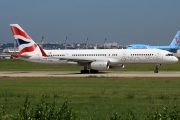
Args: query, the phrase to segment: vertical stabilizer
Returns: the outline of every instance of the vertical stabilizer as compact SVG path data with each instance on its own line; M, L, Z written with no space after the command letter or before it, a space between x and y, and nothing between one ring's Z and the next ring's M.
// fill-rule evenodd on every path
M173 47L180 47L180 31L178 31L171 43L170 46Z
M17 24L10 24L10 27L14 36L15 40L17 41L18 45L19 52L16 53L16 54L24 56L23 55L31 56L31 58L39 58L43 56L45 56L45 52L42 53L43 50L40 50L39 46L32 40L34 39L31 39L31 37Z

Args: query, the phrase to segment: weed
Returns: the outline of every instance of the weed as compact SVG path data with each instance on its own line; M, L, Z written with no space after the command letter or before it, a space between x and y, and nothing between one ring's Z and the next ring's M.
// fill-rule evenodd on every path
M127 114L127 118L130 120L136 120L134 113L130 110L129 110Z
M97 78L99 76L91 75L89 76L86 77L88 78Z
M101 94L104 94L106 90L107 89L101 89Z
M55 102L53 102L50 104L45 102L44 100L44 96L42 96L42 97L39 104L37 104L35 108L32 108L30 105L30 101L29 103L28 98L26 98L23 107L22 107L19 108L19 112L18 114L13 116L11 115L6 114L5 110L4 112L5 106L1 105L0 108L0 120L75 120L77 117L74 111L69 106L67 101L63 103L60 107L57 107ZM171 111L166 107L164 108L162 112L159 112L157 109L154 113L150 113L146 116L145 117L146 120L179 120L180 118L180 114L179 107L178 109L176 104ZM116 112L111 116L110 116L109 120L125 120L123 119L130 120L137 120L134 113L130 110L127 112L126 112L124 116L121 116L116 113L118 112ZM93 120L94 117L90 115L91 117L88 119ZM143 119L142 117L141 119Z
M93 99L97 98L101 98L101 96L97 95L92 95L94 96L90 96L90 98L95 98Z
M7 102L8 100L6 96L4 99L4 102Z
M175 105L172 111L169 111L167 107L164 108L163 112L156 111L155 113L149 113L149 114L146 119L149 120L180 120L180 113L177 108L177 105Z
M174 100L178 100L178 95L175 95L173 96Z
M165 81L166 83L170 83L170 81L168 80Z
M54 93L53 96L53 98L59 98L60 96L56 93Z
M22 96L19 94L16 96L19 98Z
M169 96L167 95L161 94L159 97L159 99L169 99Z
M6 115L5 110L4 111L5 107L6 106L1 105L0 108L0 120Z
M27 96L24 103L24 104L22 108L19 108L19 115L16 117L14 118L18 118L20 120L29 120L33 118L33 109L30 109L30 101L29 103Z
M129 99L134 99L135 97L135 93L129 92L126 94L128 100Z
M19 114L16 116L11 116L11 119L14 120L62 120L60 119L65 120L65 119L68 120L74 120L76 117L76 115L72 109L73 108L69 108L68 103L69 102L66 102L60 107L56 110L55 107L56 105L54 101L52 104L49 104L44 101L44 96L42 96L40 103L36 105L36 108L30 108L30 103L27 97L22 108L21 106L19 109ZM2 111L1 113L3 113L3 114L0 115L5 115Z
M115 95L119 93L117 91L113 91L112 94Z
M146 98L148 99L152 99L153 98L152 95L147 95Z
M50 95L46 93L44 96L44 98L50 98Z
M109 120L121 120L121 116L117 116L119 115L116 113L114 113L113 116L110 117Z
M35 95L27 93L26 96L26 98L34 98L35 96Z

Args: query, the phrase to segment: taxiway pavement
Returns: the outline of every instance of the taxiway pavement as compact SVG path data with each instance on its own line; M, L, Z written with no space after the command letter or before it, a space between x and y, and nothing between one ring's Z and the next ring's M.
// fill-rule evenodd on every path
M3 72L0 72L0 77L88 77L92 76L103 77L180 77L180 71L177 72L173 71L175 72L170 71L172 72L159 71L159 73L153 73L153 71L149 71L145 72L141 71L123 71L115 72L111 71L101 72L97 74L81 74L77 71L45 71L7 71Z

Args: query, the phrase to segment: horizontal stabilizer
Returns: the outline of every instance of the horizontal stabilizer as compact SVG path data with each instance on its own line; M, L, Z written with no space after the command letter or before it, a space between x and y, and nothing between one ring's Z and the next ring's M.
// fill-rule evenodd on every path
M11 56L17 58L18 57L19 59L19 57L27 59L28 59L32 56L27 55L23 55L16 53L10 53Z

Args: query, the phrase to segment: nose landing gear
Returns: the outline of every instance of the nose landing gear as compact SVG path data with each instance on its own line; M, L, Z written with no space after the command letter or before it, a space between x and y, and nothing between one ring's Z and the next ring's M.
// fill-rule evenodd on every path
M161 67L161 64L157 64L155 67L154 73L158 73L159 67L160 65Z

